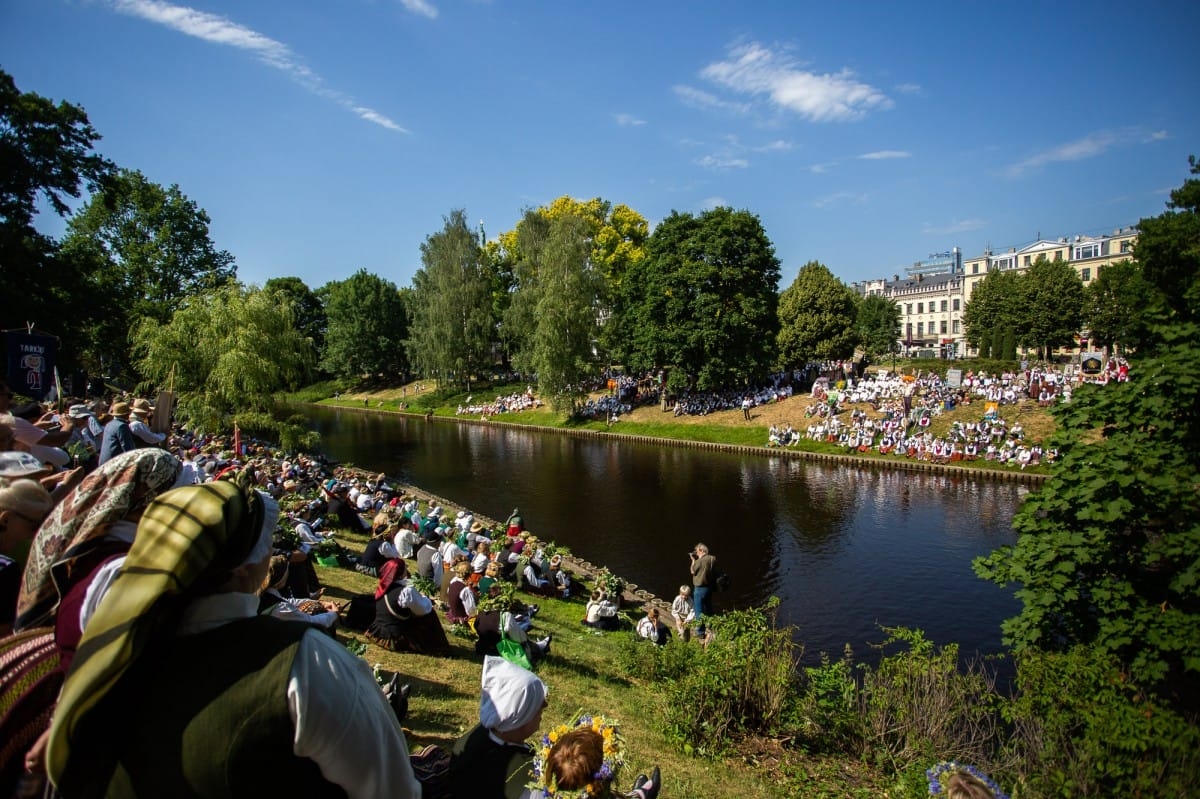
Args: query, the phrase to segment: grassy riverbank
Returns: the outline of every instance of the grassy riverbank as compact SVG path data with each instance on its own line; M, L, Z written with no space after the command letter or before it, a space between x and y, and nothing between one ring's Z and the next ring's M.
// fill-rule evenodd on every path
M777 799L781 797L897 797L911 795L891 783L884 773L847 758L807 755L779 740L757 738L740 743L730 756L713 759L688 757L663 734L660 723L667 713L667 695L662 686L629 678L616 665L621 647L654 645L632 641L633 631L597 632L580 625L585 605L582 596L570 600L536 599L542 609L535 618L534 637L553 633L552 653L537 669L549 688L549 706L544 717L544 729L569 720L577 712L603 713L619 720L626 736L628 763L621 781L624 788L639 773L659 764L664 774L664 799L691 797L738 797L742 799ZM447 629L453 652L449 658L392 653L370 643L363 635L350 631L339 632L339 640L365 643L364 660L400 674L414 687L406 726L411 750L431 743L449 746L478 719L480 664L471 641ZM350 569L317 567L329 597L344 600L352 594L373 590L375 581ZM706 655L695 642L672 641L668 646L688 648L680 656L694 659ZM340 533L338 538L349 551L362 551L366 538ZM627 609L631 617L638 613L637 607Z

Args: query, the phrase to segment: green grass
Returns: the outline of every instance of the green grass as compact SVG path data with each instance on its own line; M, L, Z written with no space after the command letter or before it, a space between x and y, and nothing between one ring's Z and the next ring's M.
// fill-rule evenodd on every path
M663 799L686 797L738 797L742 799L773 799L783 796L884 796L880 791L867 792L864 786L882 784L878 773L853 763L828 758L808 759L796 752L783 752L787 760L767 762L752 754L715 761L690 758L671 745L655 725L662 713L662 691L653 685L637 683L613 671L614 652L620 640L633 635L632 631L596 632L581 625L585 601L581 597L564 600L535 598L540 608L531 637L553 633L552 655L539 665L538 674L547 683L549 706L544 715L543 730L567 721L579 712L602 713L618 720L626 737L627 763L619 787L626 790L636 775L659 764L664 776ZM400 672L413 689L405 727L411 751L427 744L449 745L478 721L481 660L475 656L473 641L459 637L446 627L453 653L446 658L388 652L370 643L362 634L342 629L337 635L342 642L360 641L368 647L362 658L389 671ZM373 590L376 581L351 569L317 567L328 598L344 600L353 594ZM341 532L337 538L350 552L361 552L367 538ZM674 642L669 645L699 647L695 643ZM631 619L639 609L627 609Z

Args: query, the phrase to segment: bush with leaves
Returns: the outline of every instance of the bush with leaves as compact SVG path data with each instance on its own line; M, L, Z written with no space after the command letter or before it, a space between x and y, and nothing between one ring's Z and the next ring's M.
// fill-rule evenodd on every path
M819 666L804 667L798 710L799 736L808 752L837 752L857 750L861 746L862 732L859 698L859 685L849 645L846 645L842 658L831 660L827 653L821 652Z
M1005 718L1011 725L1011 736L1002 758L1024 796L1121 797L1152 796L1179 797L1200 795L1200 728L1190 719L1161 703L1131 682L1117 659L1095 647L1078 646L1062 653L1047 653L1029 649L1017 656L1017 691L1005 708Z
M1000 737L998 710L1000 699L994 690L994 674L978 661L967 662L960 670L958 645L936 646L919 631L902 628L883 628L889 637L881 646L900 649L883 657L875 668L864 667L860 702L863 756L900 774L940 761L951 760L972 763L990 771L991 755L997 750Z

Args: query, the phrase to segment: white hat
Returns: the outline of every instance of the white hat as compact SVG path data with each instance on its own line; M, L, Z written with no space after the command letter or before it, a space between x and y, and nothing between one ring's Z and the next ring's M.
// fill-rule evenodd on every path
M18 478L27 477L41 473L47 473L53 470L42 463L38 458L28 452L17 451L0 452L0 477L11 478Z
M518 729L533 720L544 707L547 690L545 685L538 677L528 670L495 656L486 656L483 664L480 710L480 721L482 726L490 730L502 733Z

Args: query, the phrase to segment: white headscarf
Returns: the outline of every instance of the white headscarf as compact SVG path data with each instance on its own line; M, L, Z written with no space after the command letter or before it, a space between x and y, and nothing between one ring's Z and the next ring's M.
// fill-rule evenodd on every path
M527 724L543 709L547 691L545 684L532 672L496 656L487 656L484 660L480 709L480 721L482 726L497 733L509 732Z
M274 533L280 514L279 504L268 494L261 491L256 491L264 506L264 519L258 540L241 565L258 563L266 558L272 551Z

